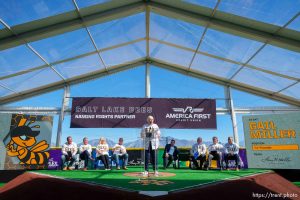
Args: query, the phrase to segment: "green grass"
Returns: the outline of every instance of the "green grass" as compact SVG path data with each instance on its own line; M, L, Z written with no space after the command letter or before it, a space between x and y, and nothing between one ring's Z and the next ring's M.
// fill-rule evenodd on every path
M37 171L39 173L81 181L86 182L91 182L96 184L122 188L129 190L133 190L137 191L144 190L151 191L155 190L160 191L170 191L182 189L188 187L194 187L203 184L207 184L213 182L220 181L228 179L235 179L259 173L266 172L267 170L250 169L238 171L222 171L222 172L214 170L206 171L202 171L186 169L177 169L159 170L162 172L169 172L174 173L177 175L172 177L167 177L153 178L150 180L169 181L171 183L164 185L157 185L153 184L145 185L141 185L138 181L138 177L131 177L123 176L123 173L128 172L141 172L140 168L136 167L130 167L129 170L118 170L106 171L102 170L76 171L43 170Z
M293 184L299 187L300 187L300 182L293 182Z
M0 187L2 187L7 183L0 183Z

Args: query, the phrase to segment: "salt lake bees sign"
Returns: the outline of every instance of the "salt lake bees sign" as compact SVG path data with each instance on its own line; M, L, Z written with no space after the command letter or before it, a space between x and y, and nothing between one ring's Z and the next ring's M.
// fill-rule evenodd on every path
M48 160L50 156L49 151L52 129L52 117L48 116L27 115L21 114L0 114L0 125L2 128L0 134L0 147L5 151L1 151L0 165L0 169L43 169L47 168L48 164Z
M171 98L173 99L155 98L73 98L71 118L71 128L94 128L103 127L107 128L122 127L141 127L145 122L148 115L153 115L161 128L191 128L189 129L197 128L216 129L216 101L212 99L179 99Z

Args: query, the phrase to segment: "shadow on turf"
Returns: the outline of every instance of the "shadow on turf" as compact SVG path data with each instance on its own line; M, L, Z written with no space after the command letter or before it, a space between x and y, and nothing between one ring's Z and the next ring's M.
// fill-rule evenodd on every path
M0 170L0 182L2 183L6 183L10 181L20 175L26 172L25 170Z

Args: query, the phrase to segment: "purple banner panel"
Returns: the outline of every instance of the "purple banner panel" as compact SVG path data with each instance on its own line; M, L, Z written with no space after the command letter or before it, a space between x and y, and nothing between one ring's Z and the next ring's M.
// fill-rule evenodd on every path
M50 157L48 161L48 169L53 170L61 169L62 161L61 163L61 158L62 154L61 149L51 149L50 152ZM141 164L141 159L142 161L141 154L141 150L128 150L129 157L128 164L132 166L139 165ZM240 167L243 169L247 169L248 165L246 153L246 149L239 149L240 163ZM229 168L234 168L235 166L235 161L231 160L229 162ZM89 169L93 169L95 164L92 160L88 163L90 164ZM97 163L97 167L100 167L104 165L100 163ZM95 158L95 150L92 151L93 158ZM157 162L161 163L163 162L161 157L158 158L161 159ZM74 163L74 168L78 161L76 160ZM161 153L163 153L163 149L160 149ZM114 161L110 164L115 165ZM184 150L178 149L182 152ZM225 162L223 164L225 167Z
M48 169L61 169L62 162L61 159L62 154L61 149L51 149L50 152L50 157L48 161Z
M142 125L146 123L147 116L152 115L160 128L199 129L197 128L210 129L217 129L216 120L216 101L213 99L197 99L153 98L90 98L84 97L82 98L73 98L71 117L71 128L115 128L119 127L128 128L133 128L142 127Z
M248 165L246 153L246 149L239 149L240 163L239 162L240 167L244 169L248 169ZM229 160L228 165L229 168L235 168L236 164L235 166L235 161L233 160ZM225 160L223 164L225 167Z

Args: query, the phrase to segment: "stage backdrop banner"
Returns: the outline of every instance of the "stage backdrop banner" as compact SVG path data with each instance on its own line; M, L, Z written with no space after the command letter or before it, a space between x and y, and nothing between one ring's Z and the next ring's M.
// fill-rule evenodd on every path
M249 168L256 168L279 169L300 169L300 152L299 148L300 142L300 113L291 113L287 114L260 115L244 116L243 121L248 164Z
M53 117L51 116L32 115L20 114L0 114L0 145L1 149L0 162L0 170L37 169L46 169L48 165L48 160L50 156L49 149L50 151L51 137L52 133Z
M141 126L146 123L146 119L148 115L153 115L157 124L162 128L173 128L192 129L197 128L216 129L216 101L212 99L183 99L143 98L82 98L73 98L72 107L71 124L71 128L99 128L103 127L108 128L122 127L127 128L143 127Z

